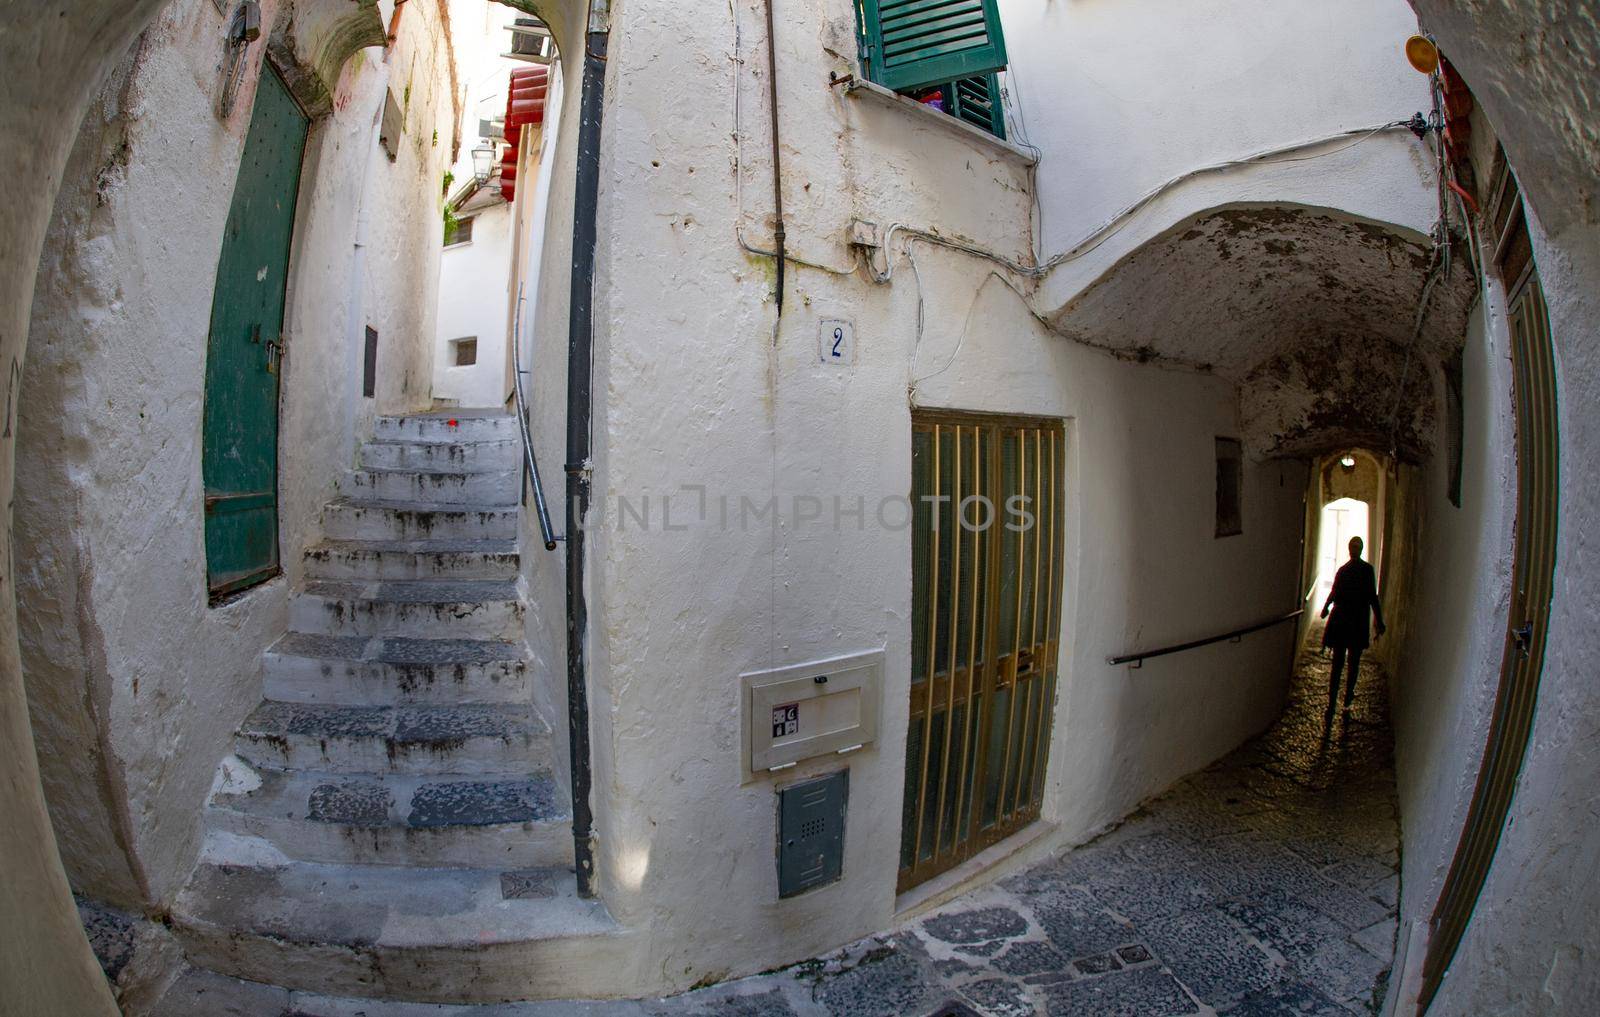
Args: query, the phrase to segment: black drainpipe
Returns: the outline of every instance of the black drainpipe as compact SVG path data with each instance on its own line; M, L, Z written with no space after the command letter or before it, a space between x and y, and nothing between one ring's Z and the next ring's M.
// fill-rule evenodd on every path
M609 27L609 0L591 0L585 43L577 152L569 324L566 466L566 599L569 738L575 869L578 895L588 899L594 897L591 790L592 770L585 650L587 611L584 587L585 551L584 521L590 500L593 287L604 80Z
M777 316L781 318L784 298L786 251L786 235L781 186L781 167L778 93L773 0L765 0L765 13L767 36L766 45L768 61L768 96L771 124L772 182L775 208L774 231L776 262L775 299Z

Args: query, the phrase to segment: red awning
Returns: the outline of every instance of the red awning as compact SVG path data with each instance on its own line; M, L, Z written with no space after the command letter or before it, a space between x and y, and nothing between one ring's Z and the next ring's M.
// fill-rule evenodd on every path
M514 200L516 172L522 129L524 125L541 125L544 120L549 83L549 68L545 66L534 66L512 70L509 84L504 133L508 143L502 158L501 175L502 196L508 201Z

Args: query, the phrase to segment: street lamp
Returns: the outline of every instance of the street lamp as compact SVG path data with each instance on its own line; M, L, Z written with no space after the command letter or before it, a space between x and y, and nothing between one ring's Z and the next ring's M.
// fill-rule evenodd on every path
M496 147L490 144L485 144L472 150L471 154L473 166L474 179L479 186L486 185L492 174L493 165L496 155Z

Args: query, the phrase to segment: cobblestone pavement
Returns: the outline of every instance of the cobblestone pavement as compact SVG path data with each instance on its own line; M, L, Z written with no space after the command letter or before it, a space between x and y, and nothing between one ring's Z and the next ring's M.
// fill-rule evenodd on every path
M1353 710L1324 728L1328 663L1310 654L1302 658L1284 717L1271 730L1206 770L1192 775L1103 837L1049 862L957 899L929 916L820 960L664 1000L606 1003L571 1002L476 1008L395 1007L393 1017L466 1015L520 1017L920 1017L944 1013L958 1017L1174 1017L1178 1015L1342 1017L1379 1011L1394 954L1398 887L1398 828L1386 694L1380 670L1367 663ZM342 1017L375 1012L296 996L295 1013Z

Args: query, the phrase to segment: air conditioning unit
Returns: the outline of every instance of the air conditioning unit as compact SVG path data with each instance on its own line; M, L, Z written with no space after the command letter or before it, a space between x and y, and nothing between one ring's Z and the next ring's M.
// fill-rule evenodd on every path
M522 56L546 56L546 47L551 36L548 27L536 19L526 18L519 18L508 28L512 35L512 54Z

